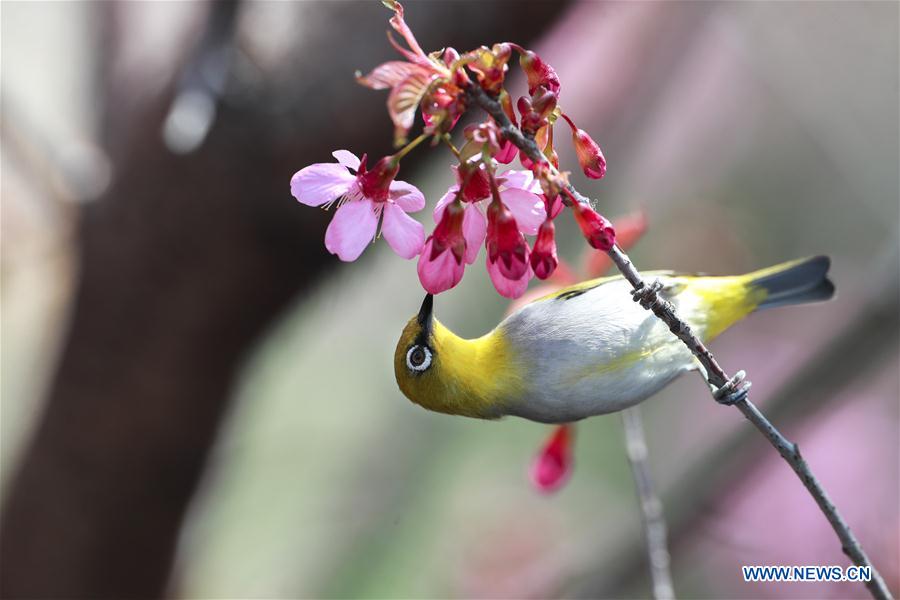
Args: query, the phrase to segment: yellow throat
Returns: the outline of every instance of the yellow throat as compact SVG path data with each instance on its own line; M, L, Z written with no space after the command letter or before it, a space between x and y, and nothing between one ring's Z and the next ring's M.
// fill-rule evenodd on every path
M431 411L480 418L496 418L502 415L502 407L505 401L515 398L522 390L523 384L520 367L511 348L500 331L496 329L480 338L469 340L461 338L445 327L430 314L430 301L426 299L428 306L427 314L421 313L410 320L404 329L395 351L395 376L401 391L413 402ZM431 361L426 371L416 372L408 361L408 355L417 345L427 345Z

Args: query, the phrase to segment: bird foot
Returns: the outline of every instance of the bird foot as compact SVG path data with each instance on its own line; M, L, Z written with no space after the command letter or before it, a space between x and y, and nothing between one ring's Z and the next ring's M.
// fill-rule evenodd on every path
M658 296L658 292L664 288L663 283L658 279L654 279L650 284L644 283L642 286L631 291L632 296L634 301L639 303L644 309L650 309L656 304L662 302L662 299Z
M715 400L722 405L730 406L746 399L752 384L750 381L745 381L746 375L745 371L741 370L736 373L733 377L713 393Z

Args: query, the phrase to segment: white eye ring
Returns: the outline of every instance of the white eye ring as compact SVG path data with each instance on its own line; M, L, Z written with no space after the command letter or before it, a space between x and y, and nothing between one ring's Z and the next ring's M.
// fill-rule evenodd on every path
M408 351L406 355L406 362L409 369L413 371L422 372L429 368L432 362L432 353L428 347L424 345L413 345ZM413 353L418 350L421 350L424 357L418 365L413 363Z

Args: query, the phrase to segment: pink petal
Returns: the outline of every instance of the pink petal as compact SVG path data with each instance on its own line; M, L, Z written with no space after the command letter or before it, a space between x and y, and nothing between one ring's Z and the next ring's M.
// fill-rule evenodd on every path
M519 150L512 142L506 141L501 147L500 152L494 157L499 163L506 164L512 162Z
M529 265L524 275L519 280L511 280L504 277L500 270L498 263L487 260L487 269L491 280L495 288L500 295L511 299L515 299L523 295L527 288L529 280L534 275Z
M466 246L465 259L466 263L471 264L475 261L486 236L487 221L477 204L471 203L466 205L462 224L463 234L466 241Z
M557 426L541 450L532 463L529 473L533 485L541 492L548 493L558 490L570 477L572 470L572 454L571 449L574 430L572 424Z
M501 184L502 188L517 188L539 194L541 192L540 183L534 177L532 171L522 170L509 170L497 176L500 179L506 180Z
M452 288L460 282L464 274L465 262L457 263L450 249L444 251L432 261L431 256L433 239L429 238L425 243L418 261L417 270L420 281L427 292L437 294Z
M354 261L359 257L369 243L374 239L378 220L377 216L374 210L374 203L368 200L346 202L337 211L326 232L325 243L327 249L344 261Z
M448 190L439 200L436 205L433 212L433 217L435 222L439 224L445 208L456 196L459 190L458 185L453 185Z
M426 202L423 193L416 187L406 182L394 180L389 186L390 194L390 198L401 208L406 212L415 212L424 208Z
M355 154L347 150L341 149L333 152L332 155L342 165L355 172L359 170L360 160Z
M318 163L306 167L295 173L291 180L291 193L298 201L309 206L320 206L334 200L347 193L355 180L354 176L342 165L333 163Z
M501 191L501 199L513 214L520 230L527 235L536 235L539 228L546 218L544 203L541 197L525 190L517 188L511 188Z
M388 112L395 126L395 142L405 139L406 134L413 125L416 112L422 99L430 86L432 78L427 72L414 72L392 88L387 101Z
M357 76L357 81L361 84L376 90L393 88L394 86L414 72L426 70L420 65L414 63L403 61L388 61L376 67L368 74L364 76Z
M422 249L425 239L424 230L422 224L407 215L401 207L387 202L384 207L382 226L382 232L389 245L401 258L410 259L418 255Z

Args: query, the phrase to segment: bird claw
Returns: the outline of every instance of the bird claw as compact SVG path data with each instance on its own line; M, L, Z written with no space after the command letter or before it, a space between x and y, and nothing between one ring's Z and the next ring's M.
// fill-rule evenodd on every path
M657 294L664 287L662 283L659 279L654 279L649 285L645 283L640 287L632 290L631 293L634 301L639 303L644 308L649 310L653 305L662 301Z
M730 406L746 399L752 384L750 381L745 381L746 375L745 371L741 370L736 373L733 377L713 393L715 400L722 405Z

